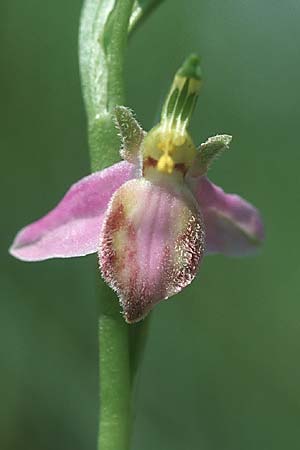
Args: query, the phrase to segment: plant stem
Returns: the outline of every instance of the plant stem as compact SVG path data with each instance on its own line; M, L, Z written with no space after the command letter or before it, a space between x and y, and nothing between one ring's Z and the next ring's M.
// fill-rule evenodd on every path
M129 30L133 30L163 0L137 0L133 12L134 0L85 0L81 18L79 44L81 80L88 121L88 133L91 167L93 171L101 170L119 161L119 148L120 144L113 121L114 107L125 104L123 70ZM131 389L146 339L146 322L132 326L126 324L120 312L120 307L115 295L100 278L97 270L97 294L100 299L99 332L100 419L99 424L98 450L129 450L131 426Z
M98 283L100 297L101 301L100 306L99 329L99 370L100 380L99 384L100 400L100 417L98 443L98 450L129 450L131 427L131 387L129 357L129 327L121 316L118 303L114 293L106 286L101 279Z
M131 399L129 392L130 388L128 373L129 373L128 362L128 341L125 336L127 332L125 323L120 324L111 316L102 315L99 320L100 374L100 403L101 407L100 422L100 429L98 437L98 450L128 450L130 439L130 422L131 420L129 407ZM115 358L119 358L117 367L115 363Z
M84 98L87 112L90 155L92 171L100 170L118 161L119 157L119 141L113 121L113 111L115 106L124 104L124 90L123 71L128 32L128 26L134 0L117 0L113 2L106 0L86 0L83 7L80 31L80 64ZM97 270L97 294L100 300L99 333L99 373L100 409L98 450L129 450L131 423L131 386L129 340L129 327L125 322L120 312L120 307L115 294L100 278Z
M138 369L143 355L147 339L148 332L151 314L150 314L142 321L131 325L130 330L129 336L130 352L130 367L131 385L133 386Z

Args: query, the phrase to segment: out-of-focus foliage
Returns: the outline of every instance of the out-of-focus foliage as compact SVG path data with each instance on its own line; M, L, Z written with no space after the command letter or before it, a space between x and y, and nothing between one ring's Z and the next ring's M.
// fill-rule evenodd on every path
M262 254L247 261L207 256L197 280L181 294L156 308L152 318L150 337L139 380L136 398L137 414L133 450L278 450L300 447L300 351L299 244L300 210L298 127L300 114L300 73L299 40L300 3L296 0L278 1L226 2L168 0L131 39L127 65L128 105L134 109L147 129L158 119L159 107L174 72L187 54L196 50L203 58L204 85L192 126L194 140L198 142L213 134L226 132L234 136L231 150L216 163L210 174L213 181L244 196L260 208L265 219L267 238ZM0 38L1 56L0 89L1 200L0 403L0 450L83 450L95 448L97 420L97 302L94 295L95 257L25 264L8 256L7 249L16 231L35 217L39 217L56 203L70 184L89 171L85 116L81 97L77 57L77 37L81 2L77 0L42 2L35 0L3 0L0 6Z

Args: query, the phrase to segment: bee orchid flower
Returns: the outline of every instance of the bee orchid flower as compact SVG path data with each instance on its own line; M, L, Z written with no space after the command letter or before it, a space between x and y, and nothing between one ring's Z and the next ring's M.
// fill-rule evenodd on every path
M230 145L231 137L227 135L218 135L210 138L197 149L187 131L201 83L200 63L196 57L190 57L177 73L163 108L160 123L149 132L144 132L129 109L121 106L115 109L116 123L123 143L120 153L123 161L85 177L73 185L54 209L40 219L22 229L17 235L10 249L12 255L23 261L38 261L54 258L78 257L98 252L100 270L103 278L117 293L125 319L129 324L143 319L156 303L179 292L193 280L197 273L204 253L222 253L228 255L244 255L255 251L263 240L263 226L258 211L250 204L237 195L227 194L208 179L206 175L211 162Z

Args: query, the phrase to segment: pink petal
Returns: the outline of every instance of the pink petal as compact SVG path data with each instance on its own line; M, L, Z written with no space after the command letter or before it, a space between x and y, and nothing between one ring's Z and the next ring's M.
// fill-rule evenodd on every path
M196 179L189 179L188 181L200 206L205 225L206 235L206 253L222 253L226 255L239 256L254 253L261 244L264 238L264 230L262 221L258 210L252 205L237 195L233 194L226 194L223 190L212 183L205 177L200 177Z
M10 253L17 258L26 261L35 261L58 257L69 257L82 256L96 252L99 247L100 231L104 213L113 194L122 184L133 177L134 171L134 166L126 162L120 162L108 168L85 177L73 185L54 209L42 218L22 229L17 235L10 249Z
M107 211L102 230L102 237L100 243L99 259L103 276L110 286L117 291L127 323L135 322L143 318L156 303L171 296L180 291L194 279L202 257L204 236L202 222L195 200L187 190L160 186L156 185L145 179L141 178L127 182L114 195Z

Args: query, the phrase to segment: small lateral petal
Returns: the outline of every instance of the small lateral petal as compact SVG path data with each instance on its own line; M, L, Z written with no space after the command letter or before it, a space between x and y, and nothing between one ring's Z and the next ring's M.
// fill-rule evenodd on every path
M210 182L207 177L200 177L194 180L188 179L191 188L200 206L206 230L206 253L220 253L231 256L242 256L247 254L251 254L256 252L264 239L264 227L259 212L255 207L239 196L234 194L227 194L219 187Z
M215 159L219 157L222 152L229 148L229 145L232 139L233 138L229 135L222 134L224 135L218 135L211 137L204 143L200 145L197 155L193 164L189 170L188 175L192 177L198 177L206 174L212 163Z
M134 176L134 166L126 162L120 162L108 168L90 175L80 180L72 186L55 208L42 218L22 229L17 235L10 249L10 253L17 258L26 261L36 261L59 257L70 257L83 256L97 251L99 246L99 237L104 213L113 194L120 186Z
M116 125L119 131L122 142L122 146L120 152L122 159L134 164L139 167L141 166L141 151L140 153L141 144L146 134L141 127L135 118L133 114L129 108L122 106L116 106L115 111L115 119Z
M141 178L127 182L114 195L108 209L102 228L99 255L100 265L103 277L118 294L125 318L128 323L136 322L142 319L156 303L171 296L180 291L192 281L196 274L204 251L203 247L204 237L202 221L196 204L192 196L184 187L180 188L157 185L145 179Z

